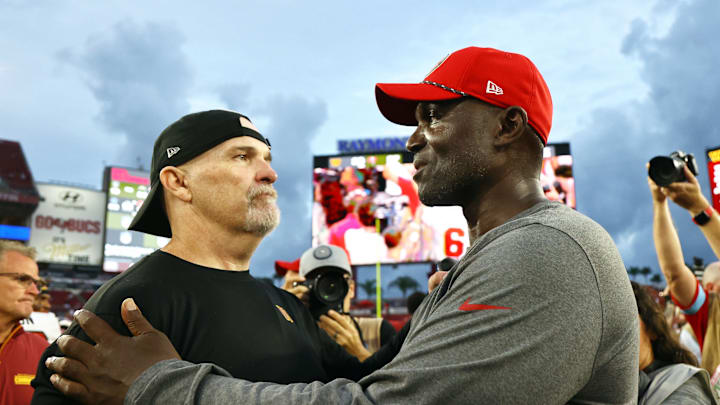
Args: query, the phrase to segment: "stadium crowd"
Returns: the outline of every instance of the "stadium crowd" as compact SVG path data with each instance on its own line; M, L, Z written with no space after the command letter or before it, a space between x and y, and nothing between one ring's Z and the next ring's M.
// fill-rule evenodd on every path
M377 185L348 180L352 187L317 189L316 200L336 225L328 231L329 243L310 248L284 276L282 289L254 278L248 271L254 250L280 221L273 184L278 178L271 165L271 143L247 117L234 111L214 110L188 114L166 128L157 139L152 154L151 191L129 229L169 238L170 242L103 285L89 298L59 339L61 323L53 316L58 331L41 337L26 326L51 308L46 283L40 279L33 250L15 242L0 241L0 404L183 403L214 404L242 403L299 404L443 403L552 404L572 403L717 404L720 382L720 264L715 260L698 279L684 261L681 242L668 209L671 202L685 209L702 232L716 256L720 258L720 218L704 196L692 169L681 165L682 179L660 186L648 176L652 208L653 236L659 266L669 287L663 293L631 281L613 241L600 225L564 204L549 201L539 179L552 121L552 100L541 74L526 56L475 46L456 51L441 61L420 84L377 84L376 95L379 111L392 122L416 127L406 146L415 156L413 183L404 184L408 195L417 192L420 201L408 197L406 225L418 220L419 202L428 206L460 205L469 227L471 246L460 260L428 277L428 294L412 296L413 317L397 331L384 319L349 316L349 305L355 294L350 257L374 252L350 252L338 239L338 227L353 221L356 230L371 227L371 213L360 189ZM395 179L388 171L382 181ZM367 179L381 180L377 172Z

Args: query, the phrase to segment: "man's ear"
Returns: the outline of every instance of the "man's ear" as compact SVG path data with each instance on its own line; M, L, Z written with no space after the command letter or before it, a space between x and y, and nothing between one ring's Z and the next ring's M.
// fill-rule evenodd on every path
M187 203L191 202L192 198L192 193L188 186L187 177L187 173L183 170L177 167L171 166L166 166L160 171L159 178L165 190L180 200Z
M502 146L510 144L524 135L528 122L527 112L522 107L516 106L512 106L501 111L498 117L500 126L500 130L495 138L494 146Z

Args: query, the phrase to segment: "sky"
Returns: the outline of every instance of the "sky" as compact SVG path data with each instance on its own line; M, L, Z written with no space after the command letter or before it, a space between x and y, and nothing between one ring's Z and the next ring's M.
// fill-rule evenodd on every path
M645 161L678 149L696 154L701 170L699 182L710 199L704 149L720 145L720 128L713 113L720 102L720 49L719 2L713 0L563 1L559 0L490 2L368 1L363 2L221 1L187 2L0 0L0 138L20 141L36 181L63 181L100 189L104 165L149 167L153 142L163 128L188 112L225 107L246 113L273 143L273 165L279 175L277 187L283 223L259 247L250 265L256 275L270 276L274 260L295 260L310 244L311 156L336 152L336 140L410 135L412 128L391 124L378 112L373 94L375 82L419 82L444 55L468 46L492 47L527 55L542 72L553 96L554 114L550 142L569 142L574 155L578 210L600 223L613 237L627 266L647 266L659 271L652 241L651 200L646 181ZM687 213L674 206L672 210L688 263L694 255L712 261L712 252Z

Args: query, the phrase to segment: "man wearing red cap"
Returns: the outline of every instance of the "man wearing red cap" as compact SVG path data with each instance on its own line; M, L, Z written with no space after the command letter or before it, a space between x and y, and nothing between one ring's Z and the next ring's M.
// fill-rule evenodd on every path
M63 390L76 393L86 401L105 399L113 391L127 403L173 403L189 397L202 404L251 403L285 404L372 403L485 403L494 404L635 403L637 394L638 346L636 307L622 260L609 235L595 222L561 204L545 200L539 177L543 150L552 122L552 104L548 88L533 62L521 55L485 48L466 48L449 55L419 84L378 84L375 92L382 115L395 123L418 126L406 145L414 153L415 179L422 202L428 205L461 205L471 232L471 247L415 312L409 333L397 355L388 365L357 382L338 380L328 383L282 385L235 380L208 365L195 365L163 355L142 358L142 364L130 370L111 369L83 371L81 364L112 364L112 354L98 349L71 350L70 355L81 360L58 360L51 368L62 370L69 379L56 380ZM113 351L134 358L154 345L142 336L119 341ZM92 314L83 313L81 324L104 341L114 338ZM135 310L131 318L157 343L163 338Z

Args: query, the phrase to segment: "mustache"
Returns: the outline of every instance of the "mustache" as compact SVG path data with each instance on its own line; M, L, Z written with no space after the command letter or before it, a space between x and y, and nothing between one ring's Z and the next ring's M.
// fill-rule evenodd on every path
M249 188L247 196L249 201L251 201L260 196L267 195L271 196L273 199L277 199L277 193L275 189L270 185L264 184L266 185L261 185Z

